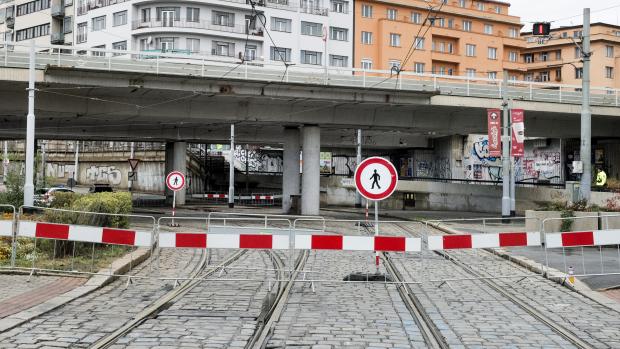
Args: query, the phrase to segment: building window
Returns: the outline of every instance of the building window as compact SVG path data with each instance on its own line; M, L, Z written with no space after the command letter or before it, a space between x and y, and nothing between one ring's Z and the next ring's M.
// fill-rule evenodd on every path
M189 22L199 22L200 14L200 10L199 8L187 7L186 12L186 20Z
M573 34L573 38L581 38L583 36L583 32L581 31L574 31Z
M605 77L609 79L613 79L614 77L614 68L609 66L606 66L605 69Z
M614 46L606 45L605 47L606 57L611 58L615 57L614 56Z
M412 12L411 15L411 22L415 23L416 24L421 24L422 22L422 17L421 13L416 12Z
M140 39L139 42L140 47L140 51L145 51L149 49L149 46L148 39L144 38L145 39Z
M127 25L127 11L121 11L113 14L113 26Z
M270 59L273 61L279 61L290 62L291 60L291 49L289 48L271 47L270 50Z
M555 78L557 82L558 80L558 82L562 80L562 70L563 69L559 68L555 70Z
M497 72L488 72L488 79L493 79L493 80L497 79Z
M104 52L95 51L91 51L91 55L97 57L105 57L106 55L106 53ZM105 50L106 46L107 45L97 45L99 46L94 46L91 48L96 49L100 49Z
M322 36L322 24L320 23L309 22L301 21L301 34L304 35L318 36Z
M63 33L68 34L66 33L71 33L73 29L73 17L71 16L66 16L63 20Z
M234 13L223 12L219 11L213 11L213 16L212 20L214 25L226 26L233 27L234 25Z
M561 60L562 58L562 52L561 50L557 50L555 53L555 59L557 60Z
M249 61L256 60L257 54L257 46L255 45L247 45L245 48L245 52L244 59Z
M186 41L186 46L187 50L191 53L199 53L200 51L200 39L192 38L187 38Z
M449 29L453 29L454 27L454 19L450 18L448 21L448 27Z
M292 25L290 24L292 23L291 19L280 18L276 17L271 17L271 29L275 31L286 32L290 33Z
M344 1L336 0L332 0L331 3L331 10L332 12L341 13L348 13L348 2Z
M466 44L466 56L471 57L472 57L476 56L476 45L468 44Z
M414 43L416 49L424 49L424 47L425 39L422 37L416 37Z
M550 75L549 71L544 71L540 73L539 77L539 81L543 82L547 82L550 81Z
M583 68L575 68L575 79L582 79L583 77Z
M488 58L494 60L498 59L497 58L497 48L489 47L488 50Z
M19 30L16 31L16 41L20 41L27 40L43 36L49 35L50 28L50 24L49 23L45 24L32 27Z
M170 52L174 51L176 47L175 42L175 38L173 37L162 37L156 39L156 47L159 48L162 53Z
M469 32L473 31L472 30L472 22L470 21L464 20L463 23L463 30Z
M362 17L371 18L373 17L372 5L362 5Z
M347 56L333 55L329 55L330 65L330 66L337 67L347 67L348 65L348 58Z
M421 74L425 73L425 63L421 63L417 62L415 63L414 64L414 69L415 73L417 73Z
M467 69L466 70L466 76L472 78L474 78L476 75L476 70L474 69L469 68Z
M582 58L582 51L580 47L575 47L574 51L575 53L575 58Z
M233 57L235 53L235 45L234 43L219 41L213 41L212 46L212 54L218 56L222 56Z
M443 18L434 18L432 19L431 20L431 24L435 26L442 27L446 26L445 25L445 19Z
M390 60L388 63L390 70L394 69L396 70L400 70L401 62L397 60Z
M509 37L513 38L517 38L518 36L518 30L515 28L509 28Z
M541 52L540 55L540 60L544 62L548 61L549 57L548 52Z
M514 51L510 51L509 54L509 61L512 62L517 62L518 60L518 52Z
M320 65L322 61L322 53L320 52L315 51L301 50L300 55L300 63L303 64Z
M525 54L524 57L524 62L527 63L533 63L533 54Z
M92 19L92 26L91 30L94 31L96 31L105 30L106 26L106 17L105 15L103 16L96 17Z
M464 8L466 7L466 0L459 0L458 3L459 7Z
M368 32L362 31L361 40L363 45L364 44L372 44L372 32Z
M399 34L394 33L390 33L390 46L395 47L400 47L400 41L401 35Z
M494 25L486 24L484 26L484 33L487 34L493 34L493 26Z
M50 8L50 0L37 0L22 4L17 6L16 11L16 16L20 16L25 15L43 10Z
M495 12L498 14L501 14L501 8L500 6L496 6L495 8Z
M127 49L127 41L119 41L121 42L116 42L112 44L112 49L115 50L119 50L126 51ZM116 56L121 55L121 53L115 53L112 55Z
M344 41L348 41L348 29L344 28L332 27L330 27L330 38L331 40Z
M151 9L149 8L145 8L141 10L141 21L144 22L150 22L151 18Z
M481 11L484 11L485 9L485 4L483 2L479 1L476 4L476 8Z
M365 70L371 70L372 68L372 61L367 59L365 59L361 61L361 68Z
M84 23L79 23L77 26L77 43L85 43L87 40L87 22L82 22Z
M387 9L387 18L390 20L396 20L397 18L397 10L395 9Z

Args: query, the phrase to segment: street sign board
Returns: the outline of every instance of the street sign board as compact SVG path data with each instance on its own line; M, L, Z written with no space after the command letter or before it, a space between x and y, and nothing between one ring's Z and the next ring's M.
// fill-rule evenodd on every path
M166 184L169 189L176 192L184 188L185 184L185 176L182 172L178 171L172 171L167 175L166 180Z
M137 172L135 172L131 171L133 172L128 172L128 180L135 181L137 181Z
M139 159L135 159L131 158L133 159L128 159L129 164L131 169L131 171L135 172L138 164L139 163Z
M380 157L370 157L361 162L357 167L355 173L355 184L358 191L363 197L369 200L378 201L388 198L395 191L398 180L397 170L392 163L385 159Z

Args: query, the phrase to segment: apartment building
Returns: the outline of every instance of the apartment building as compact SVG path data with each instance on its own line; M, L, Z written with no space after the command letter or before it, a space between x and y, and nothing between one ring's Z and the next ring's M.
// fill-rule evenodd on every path
M173 1L131 0L77 0L75 25L76 45L93 48L208 55L220 60L238 61L241 57L249 61L277 62L282 60L297 65L320 66L325 65L351 67L352 42L351 38L353 17L348 0L257 0L253 7L248 0L233 0Z
M526 43L520 36L521 25L520 18L509 14L510 3L490 0L391 0L387 1L371 0L355 1L355 25L354 66L358 68L388 70L395 66L410 72L431 73L446 75L466 75L472 77L499 78L503 70L507 70L511 79L522 79L525 69L525 63L518 58ZM407 52L413 47L413 52L407 60ZM429 5L433 6L434 11L429 11Z
M549 82L556 82L571 85L581 85L583 73L582 53L577 43L581 43L583 32L583 26L571 26L552 29L550 38L541 38L532 36L531 32L523 34L527 46L521 54L521 61L525 63L527 71L523 78L528 81ZM620 88L620 75L618 71L620 67L620 26L594 22L591 26L591 86L614 88Z
M17 42L34 40L37 45L48 45L52 44L59 45L69 45L73 43L73 23L74 13L73 0L0 0L0 40Z

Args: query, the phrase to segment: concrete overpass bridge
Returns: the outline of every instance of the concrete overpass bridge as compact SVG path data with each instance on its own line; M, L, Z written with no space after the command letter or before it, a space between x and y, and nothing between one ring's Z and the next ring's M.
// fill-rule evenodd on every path
M285 151L284 187L295 192L300 180L295 174L297 161L293 154L302 146L305 157L302 188L304 213L318 213L319 146L354 147L356 129L364 129L364 144L376 148L398 148L427 147L431 138L457 134L486 133L486 108L500 108L502 92L512 98L512 107L526 109L526 135L534 137L579 137L580 93L578 86L513 81L504 92L499 80L454 77L404 72L397 76L386 71L300 67L249 62L235 63L217 61L207 57L105 50L62 46L36 47L36 136L48 139L91 139L184 142L227 142L230 137L230 124L236 125L235 139L243 143L283 143ZM29 55L17 42L0 49L0 134L1 138L21 138L25 136ZM617 137L617 119L620 115L618 90L592 88L593 137ZM293 183L285 183L294 176Z

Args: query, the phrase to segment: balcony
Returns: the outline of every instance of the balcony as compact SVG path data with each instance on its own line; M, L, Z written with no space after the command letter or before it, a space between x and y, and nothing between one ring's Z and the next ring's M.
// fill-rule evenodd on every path
M437 50L432 50L431 52L432 60L442 61L447 62L453 63L457 63L457 64L461 62L461 56L455 53L444 52Z
M312 7L300 7L300 12L303 13L318 15L324 16L328 16L329 12L330 11L326 8Z
M54 18L64 18L65 16L65 5L63 0L53 0L51 7L51 16Z
M50 40L51 44L56 45L60 45L64 44L64 33L63 33L57 32L59 33L51 33L51 38Z
M14 29L15 22L15 18L11 15L11 17L7 17L5 21L6 25L6 27L10 29Z
M172 22L168 22L153 20L144 22L140 20L133 21L132 25L132 29L135 30L149 28L172 28L195 29L211 30L239 34L247 34L260 37L264 36L262 28L255 28L257 29L247 28L246 24L223 25L215 24L210 20L196 21L196 22L183 19Z
M294 10L297 8L298 4L293 2L292 0L266 0L263 5L270 8L274 8L288 10Z

